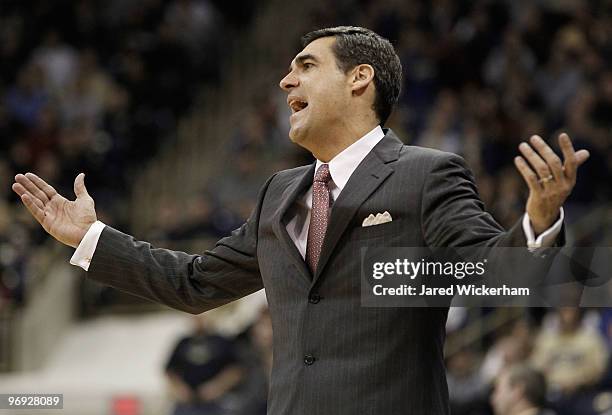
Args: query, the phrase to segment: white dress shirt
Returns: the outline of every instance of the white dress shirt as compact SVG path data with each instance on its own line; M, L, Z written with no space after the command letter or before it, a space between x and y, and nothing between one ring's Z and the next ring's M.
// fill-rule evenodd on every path
M337 155L328 163L331 176L331 180L328 184L332 198L335 201L360 163L384 137L384 133L380 125L376 127ZM286 228L289 235L295 244L303 259L305 256L312 205L312 185L302 198L298 199L292 208L292 219L287 223ZM87 271L94 254L101 233L106 225L97 220L90 228L77 248L69 263L80 267ZM562 207L559 220L550 228L544 232L536 239L527 212L523 217L522 225L527 241L527 247L531 251L541 247L549 247L553 244L561 229L564 216ZM315 172L323 162L317 159L316 163Z

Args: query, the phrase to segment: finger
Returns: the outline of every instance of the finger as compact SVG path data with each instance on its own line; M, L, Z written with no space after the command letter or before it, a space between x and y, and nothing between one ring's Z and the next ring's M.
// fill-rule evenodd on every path
M35 219L42 225L45 217L44 210L40 209L33 201L29 194L25 194L20 197L22 201L26 207Z
M19 195L20 197L27 194L40 209L44 209L44 203L37 198L32 195L19 183L14 183L12 186L13 191Z
M89 195L85 186L84 181L85 174L84 173L80 173L75 179L74 184L74 191L77 198L80 197L89 196Z
M558 139L560 147L562 151L564 159L564 167L565 175L571 180L575 179L576 173L577 164L576 153L572 143L568 135L564 133L560 134Z
M49 201L49 197L33 182L29 178L22 174L15 175L15 181L20 184L34 197L45 203Z
M533 135L530 140L533 146L546 163L550 171L555 179L560 179L564 178L563 166L561 160L555 153L551 148L540 136Z
M584 149L576 152L576 162L577 166L579 166L586 162L590 156L590 154L588 150L584 150Z
M541 179L548 177L551 173L550 170L544 160L533 149L529 144L524 142L519 145L520 151L531 166Z
M26 173L26 177L32 181L38 188L46 194L49 199L50 199L55 195L57 194L57 191L51 186L42 179L36 175L32 173Z
M523 157L517 155L514 160L515 165L524 179L528 186L531 191L537 191L541 189L541 185L538 181L538 177L528 164Z

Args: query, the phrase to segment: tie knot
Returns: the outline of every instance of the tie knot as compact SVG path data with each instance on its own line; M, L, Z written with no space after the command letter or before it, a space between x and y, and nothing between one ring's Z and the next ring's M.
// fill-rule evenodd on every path
M331 179L331 177L328 164L322 164L318 169L315 175L314 181L317 182L328 183Z

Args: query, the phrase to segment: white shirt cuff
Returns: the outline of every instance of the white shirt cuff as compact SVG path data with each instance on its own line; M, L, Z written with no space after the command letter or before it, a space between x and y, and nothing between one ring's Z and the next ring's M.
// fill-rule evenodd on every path
M531 225L530 219L527 213L523 216L522 226L527 240L527 246L530 251L534 251L536 249L544 247L552 247L561 230L564 217L564 212L563 208L560 208L560 218L548 229L542 233L536 238L535 237L533 229Z
M96 249L99 238L103 230L106 225L99 221L97 221L92 224L76 249L70 260L70 264L81 267L87 272Z

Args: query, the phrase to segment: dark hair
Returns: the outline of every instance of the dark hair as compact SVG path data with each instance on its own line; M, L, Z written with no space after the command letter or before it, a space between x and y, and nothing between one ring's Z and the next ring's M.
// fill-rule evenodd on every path
M545 378L542 373L531 366L527 364L517 364L510 367L507 372L508 374L508 380L511 386L522 385L523 387L525 399L527 399L530 403L541 407L545 405L546 401L546 391L547 387Z
M319 29L306 34L301 38L303 48L318 38L334 36L336 40L332 49L339 69L345 73L360 64L370 64L375 70L374 82L376 90L376 95L373 107L382 125L386 122L398 100L401 89L402 68L399 58L390 42L381 36L366 28L349 26L338 26L338 27Z

